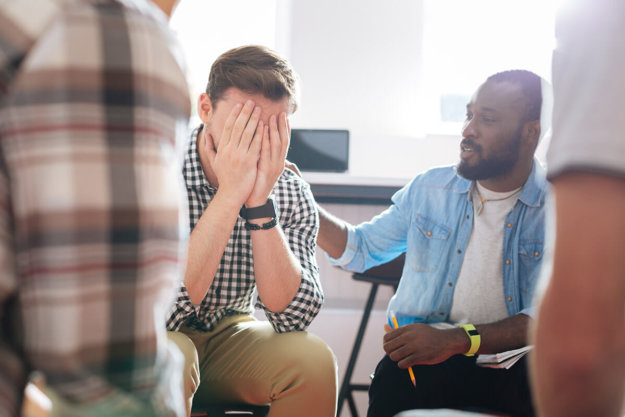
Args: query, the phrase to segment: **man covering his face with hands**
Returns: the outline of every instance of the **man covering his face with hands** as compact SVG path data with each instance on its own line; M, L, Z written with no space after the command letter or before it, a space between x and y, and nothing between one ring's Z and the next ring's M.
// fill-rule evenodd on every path
M206 91L198 99L198 112L203 124L192 134L183 170L187 188L191 233L186 274L167 324L172 338L186 355L185 386L189 405L193 399L196 405L226 402L271 403L271 416L331 416L335 414L336 392L336 366L333 354L322 340L304 331L319 311L323 301L315 255L318 215L309 186L291 171L284 169L290 134L288 115L296 110L295 76L287 62L265 47L248 46L226 51L212 66ZM257 306L265 311L268 322L257 321L252 316L252 296L255 288L258 294Z

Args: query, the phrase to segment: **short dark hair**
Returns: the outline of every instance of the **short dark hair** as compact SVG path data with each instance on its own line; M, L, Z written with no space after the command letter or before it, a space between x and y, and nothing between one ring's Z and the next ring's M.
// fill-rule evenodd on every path
M518 70L510 70L497 73L488 77L487 81L502 82L510 82L520 85L522 92L528 103L528 106L524 122L539 120L541 119L542 97L541 77L530 71L516 69Z
M211 67L206 92L214 104L221 99L228 88L235 87L249 94L261 94L268 99L276 101L288 96L290 112L295 112L297 105L296 89L297 81L296 75L292 68L286 60L267 47L256 45L249 45L232 49L219 56Z

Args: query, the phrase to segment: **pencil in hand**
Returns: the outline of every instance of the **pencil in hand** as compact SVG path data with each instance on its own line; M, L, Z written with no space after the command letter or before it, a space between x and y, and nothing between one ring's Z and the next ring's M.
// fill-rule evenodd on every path
M399 328L398 324L394 311L391 310L390 312L394 328L397 329ZM411 366L408 369L409 373L413 386L417 387L416 386L416 380Z

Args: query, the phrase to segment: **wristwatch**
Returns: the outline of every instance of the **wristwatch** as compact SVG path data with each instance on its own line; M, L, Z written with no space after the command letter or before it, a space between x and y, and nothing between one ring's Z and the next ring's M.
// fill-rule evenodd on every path
M261 218L277 218L277 215L273 199L269 198L265 204L261 206L249 208L242 206L239 215L244 219L249 220Z
M479 349L481 342L481 337L479 333L473 324L462 324L460 327L465 331L470 341L470 347L468 351L463 355L468 356L474 356Z

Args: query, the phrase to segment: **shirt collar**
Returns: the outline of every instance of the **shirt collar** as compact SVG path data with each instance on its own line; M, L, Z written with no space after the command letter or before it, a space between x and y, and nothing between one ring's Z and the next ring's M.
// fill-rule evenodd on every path
M546 171L537 158L534 158L532 170L527 180L519 197L520 201L529 206L536 207L543 205L547 189Z
M197 148L197 138L202 126L197 127L199 128L194 129L191 135L184 161L183 174L187 188L200 188L204 187L213 188L206 178L206 177L202 168L201 162Z

